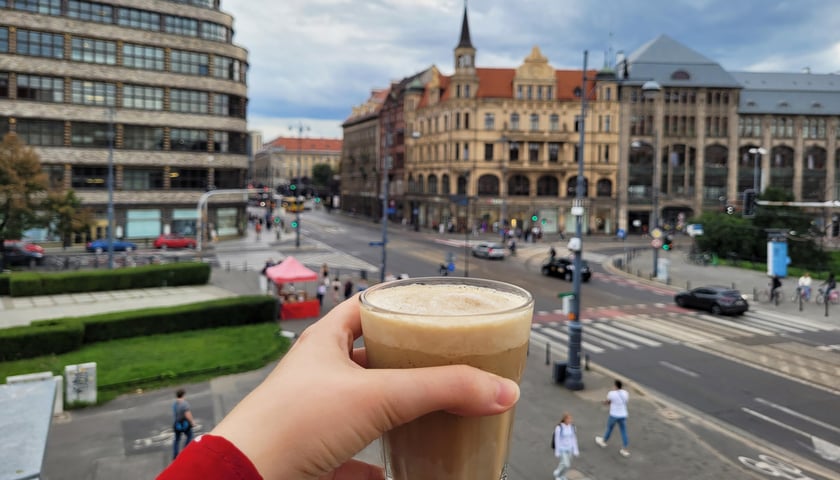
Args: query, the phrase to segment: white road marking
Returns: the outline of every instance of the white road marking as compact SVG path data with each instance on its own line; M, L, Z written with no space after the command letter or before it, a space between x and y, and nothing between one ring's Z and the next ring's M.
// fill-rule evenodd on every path
M765 415L745 407L742 407L742 411L770 423L807 438L811 441L815 453L825 459L831 461L840 461L840 446L831 443L825 440Z
M696 378L700 376L698 373L692 371L665 361L659 361L660 365L683 374L687 375L691 377Z
M840 434L840 428L813 418L778 404L772 402L761 398L755 398L755 401L793 416L807 421L821 427Z
M621 336L650 347L658 347L662 345L660 342L654 341L632 333L628 332L605 323L599 323L589 327L590 329L595 328L604 330L614 335Z

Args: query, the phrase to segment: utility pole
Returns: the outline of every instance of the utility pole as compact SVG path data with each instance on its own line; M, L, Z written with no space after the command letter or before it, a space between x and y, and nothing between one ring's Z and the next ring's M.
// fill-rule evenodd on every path
M114 164L114 153L115 133L114 128L115 114L115 109L111 107L107 109L108 121L108 163L107 180L108 198L107 211L108 233L108 269L114 269Z
M298 138L297 167L297 180L295 184L293 184L294 188L292 193L297 198L299 195L300 184L302 179L302 136L304 131L308 131L310 128L299 121L297 127L289 127L291 131L297 130ZM296 207L295 225L296 223L295 232L295 247L300 248L300 232L301 228L300 217L300 209Z

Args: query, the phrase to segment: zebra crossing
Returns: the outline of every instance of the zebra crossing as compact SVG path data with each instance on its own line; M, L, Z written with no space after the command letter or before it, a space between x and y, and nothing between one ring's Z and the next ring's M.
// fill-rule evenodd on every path
M590 309L582 314L583 331L582 348L584 352L596 354L612 350L635 350L660 347L664 345L685 344L700 345L736 339L770 337L778 335L837 330L837 326L808 319L784 317L767 312L750 312L738 317L720 317L704 313L684 310L664 304L654 306L610 307ZM556 312L536 312L531 331L532 343L549 344L567 348L569 340L564 315Z

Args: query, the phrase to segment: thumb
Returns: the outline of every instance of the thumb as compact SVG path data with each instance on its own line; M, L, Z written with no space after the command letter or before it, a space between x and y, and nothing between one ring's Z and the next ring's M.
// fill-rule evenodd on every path
M383 407L379 412L384 415L385 429L387 430L403 424L428 413L440 410L463 416L476 416L493 415L505 412L515 405L520 395L519 387L514 381L465 365L453 365L448 366L393 370L367 370L374 375L375 387L370 390L379 392Z

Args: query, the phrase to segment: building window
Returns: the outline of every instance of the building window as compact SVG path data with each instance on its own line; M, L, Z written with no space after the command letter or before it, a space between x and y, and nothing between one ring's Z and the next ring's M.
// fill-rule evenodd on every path
M492 161L493 160L494 150L494 144L492 143L485 143L484 146L484 159L488 161Z
M511 126L511 130L518 130L519 128L519 114L515 113L513 113L510 118Z
M78 147L109 147L109 125L105 123L74 122L71 126L71 146Z
M68 5L67 16L74 19L104 23L113 23L113 7L105 4L85 1L81 1L69 0Z
M107 167L72 165L71 187L75 189L107 189L107 181L108 171Z
M171 68L172 72L179 73L207 76L209 72L209 66L208 55L199 53L177 50L172 50L171 55Z
M551 114L550 117L550 130L553 132L559 131L559 115L557 114Z
M159 190L163 188L163 169L141 169L125 168L123 171L123 181L122 186L124 190L142 191L145 190Z
M465 85L464 88L464 94L465 98L470 98L470 85Z
M123 88L123 108L129 108L151 110L163 110L164 104L164 88L156 87L133 85L125 85Z
M548 100L552 100L553 98L553 88L552 86L548 86L547 88L546 99Z
M73 80L71 86L72 103L85 105L108 106L114 106L116 99L116 88L114 84L102 82L98 82L77 80Z
M64 190L64 176L65 172L64 165L46 164L42 164L41 168L43 173L47 176L49 189Z
M64 146L64 122L55 120L17 119L16 132L27 146Z
M222 78L237 81L241 81L240 77L241 61L230 58L216 55L218 56L214 56L214 76L218 78Z
M470 115L467 111L465 114L464 112L464 129L470 129Z
M495 118L493 113L485 113L484 120L484 125L486 130L493 130L495 127Z
M213 112L216 115L229 116L230 114L229 96L225 94L215 93L214 98L213 105L214 103Z
M548 144L549 162L553 163L557 163L559 160L559 143L553 142Z
M518 142L510 142L509 152L510 156L510 161L518 161L519 159L519 151L520 147Z
M14 0L14 8L16 9L34 13L57 16L61 15L61 0Z
M539 129L539 115L537 114L531 114L530 117L530 127L531 131L538 131Z
M170 149L174 151L207 151L208 141L207 131L203 130L172 128L170 136Z
M8 28L4 27L0 27L0 52L8 52L9 44L9 33Z
M522 99L523 97L523 87L522 85L518 85L517 88L517 99Z
M200 113L204 114L208 113L208 93L199 91L172 89L170 92L170 110L174 112L189 113Z
M170 172L170 187L173 189L195 189L206 190L208 182L208 172L203 169L178 169Z
M0 98L9 98L9 74L5 72L0 72ZM19 79L18 82L19 84Z
M160 14L148 11L129 8L118 8L118 25L150 31L160 31Z
M64 81L60 78L19 74L17 77L17 98L22 99L39 101L60 103L64 101Z
M16 53L23 55L63 59L64 36L60 34L55 34L25 30L17 30L16 39Z
M528 85L527 88L527 99L529 100L533 99L533 87L532 85Z
M246 148L245 135L240 132L232 132L216 131L214 134L214 152L225 153L242 154L246 153Z
M229 116L237 118L246 118L246 100L242 97L237 96L233 95L229 95Z
M539 154L540 144L536 142L529 142L528 146L529 148L529 162L539 162Z
M580 115L576 115L575 117L574 126L574 132L580 132L581 126L581 117Z
M163 150L163 144L164 136L162 127L152 127L133 125L125 125L123 129L123 148L133 150Z
M227 42L227 28L223 25L205 21L201 23L201 38L223 42Z
M123 44L123 66L130 68L146 69L164 71L164 49L160 48L131 44Z
M112 65L116 65L116 43L112 41L75 37L72 40L71 60L92 63Z
M193 19L177 16L166 15L164 18L164 31L173 34L191 36L195 37L198 36L198 21Z
M607 114L604 118L604 132L611 132L611 116Z

